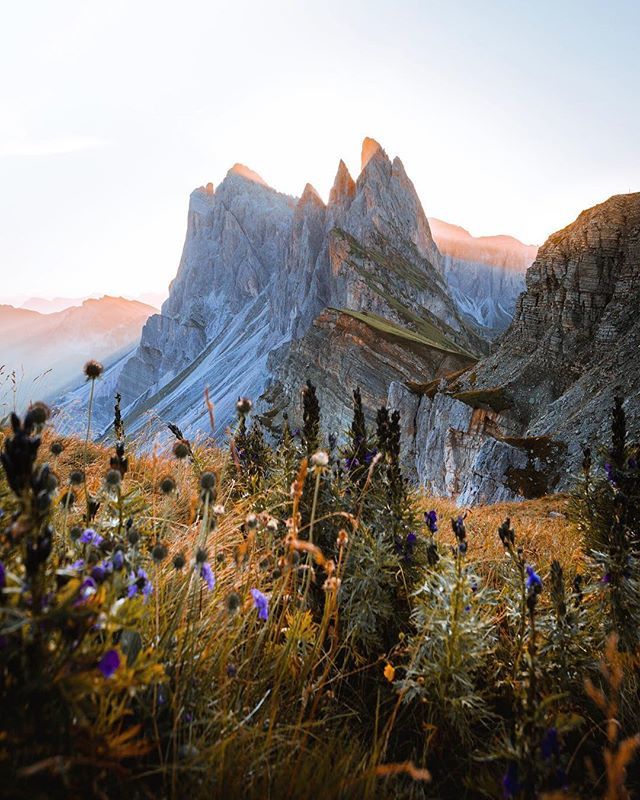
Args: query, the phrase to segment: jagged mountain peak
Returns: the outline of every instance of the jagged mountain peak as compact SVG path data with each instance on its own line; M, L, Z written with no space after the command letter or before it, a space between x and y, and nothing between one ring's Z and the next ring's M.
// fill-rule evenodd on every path
M364 171L371 159L379 155L388 160L388 158L382 146L374 139L369 137L365 137L362 144L361 155L361 171Z
M252 182L263 186L267 188L272 188L259 174L245 165L236 162L229 170L227 173L227 177L231 175L238 176Z
M310 204L323 207L325 206L324 202L315 188L309 183L307 183L298 202L298 209Z
M341 159L339 163L337 171L329 197L329 206L338 206L350 203L355 194L356 188L356 184L351 175L344 161Z

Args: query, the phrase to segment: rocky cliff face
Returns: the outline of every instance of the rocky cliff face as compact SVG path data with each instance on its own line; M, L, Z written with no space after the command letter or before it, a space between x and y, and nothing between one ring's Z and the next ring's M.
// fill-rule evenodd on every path
M487 331L493 338L508 327L513 317L517 298L525 288L525 274L535 259L538 247L527 245L510 236L474 237L463 228L432 218L429 221L434 238L442 255L443 268L449 289L460 311Z
M494 354L458 376L411 391L404 385L393 385L389 401L404 411L408 441L406 459L417 476L437 493L457 494L461 503L482 502L529 496L569 486L581 460L581 445L609 440L609 412L615 392L624 395L630 429L640 429L640 326L637 313L640 301L640 194L618 195L582 213L574 223L548 238L527 274L525 293L518 300L515 317Z
M377 142L366 138L362 152L362 171L355 182L341 160L327 206L309 184L299 199L279 194L248 168L235 164L217 190L210 184L193 192L190 201L186 239L178 272L161 312L147 321L137 352L108 375L95 400L95 419L98 430L110 424L114 388L122 393L126 424L132 433L164 420L177 422L189 435L208 428L208 416L201 397L207 385L216 406L221 431L233 417L236 397L241 394L257 398L267 391L260 407L264 411L269 398L279 398L278 412L296 406L299 388L310 375L322 385L324 371L336 381L331 413L344 414L350 401L350 389L362 382L369 403L383 402L390 379L410 378L412 365L423 380L440 374L447 360L453 368L468 363L486 344L464 321L447 289L441 258L419 199L398 157L391 160ZM86 388L65 398L74 423L81 424ZM386 357L389 361L379 376L367 376L366 364L381 364ZM388 353L390 333L373 320L381 320L394 329L393 357ZM365 323L344 312L368 313ZM345 347L359 347L345 359ZM359 358L363 368L353 366Z

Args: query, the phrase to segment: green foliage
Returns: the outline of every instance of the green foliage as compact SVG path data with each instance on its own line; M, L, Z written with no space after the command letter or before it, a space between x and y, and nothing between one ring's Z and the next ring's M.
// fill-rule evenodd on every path
M2 435L0 578L0 779L10 797L188 797L497 797L530 798L568 786L574 796L597 797L617 785L618 797L639 787L632 760L638 720L638 448L628 445L622 402L616 402L606 474L593 476L587 457L583 485L574 505L586 549L566 561L531 559L535 536L526 541L508 517L497 532L505 557L479 547L476 521L483 510L453 516L450 532L438 532L438 518L410 488L402 472L399 414L379 408L375 431L367 430L360 391L353 391L354 415L343 445L323 440L319 400L310 382L303 393L303 430L294 437L285 418L279 442L268 441L247 397L238 400L238 419L227 454L208 443L188 442L174 424L175 456L129 454L118 404L111 452L68 439L53 449L56 475L41 459L46 409L36 405ZM594 702L606 713L606 736L594 716ZM607 671L596 665L607 640Z

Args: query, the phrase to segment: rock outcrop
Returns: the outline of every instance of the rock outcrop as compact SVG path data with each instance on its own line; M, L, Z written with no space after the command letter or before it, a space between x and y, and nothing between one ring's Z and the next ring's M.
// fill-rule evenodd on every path
M518 300L514 320L493 354L445 382L409 389L405 386L392 386L390 402L406 412L408 443L405 457L418 478L436 493L456 494L462 504L532 496L571 485L581 461L582 445L608 442L613 394L623 395L630 430L640 430L640 326L637 310L640 306L640 193L616 196L582 213L573 224L549 237L526 276L526 291Z
M411 378L413 368L423 381L470 363L487 346L462 317L448 291L441 259L417 193L398 158L391 160L377 142L368 138L363 144L362 171L355 182L341 160L327 205L309 183L299 199L280 194L245 166L235 165L216 189L210 183L191 194L185 244L178 272L160 313L147 320L138 349L95 394L96 429L103 430L110 424L114 386L122 395L126 426L132 432L161 427L160 420L177 422L189 436L209 427L208 416L202 397L206 385L215 403L220 434L232 419L237 395L266 396L258 406L263 412L270 397L279 399L277 411L296 410L299 389L307 377L327 372L335 382L331 410L333 417L342 418L350 402L350 389L362 382L368 413L385 399L389 381ZM87 389L81 388L64 399L66 408L74 410L73 419L80 423ZM367 364L381 364L388 361L378 376L367 376ZM348 315L352 312L369 315L364 322ZM346 349L356 347L345 359Z

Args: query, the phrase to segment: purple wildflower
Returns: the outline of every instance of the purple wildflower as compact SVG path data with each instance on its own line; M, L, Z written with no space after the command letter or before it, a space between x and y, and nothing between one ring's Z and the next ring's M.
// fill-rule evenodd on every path
M98 664L98 668L107 679L113 676L119 667L121 662L119 653L115 649L111 649L103 655Z
M215 576L209 563L205 562L200 565L200 574L202 578L206 583L209 590L213 590L215 586L216 581Z
M83 559L79 559L75 561L70 565L70 569L80 571L84 568L85 564L85 560Z
M83 580L80 586L78 593L78 597L74 604L80 604L90 598L96 591L97 586L95 581L92 577L88 577Z
M124 553L120 550L116 550L112 557L112 565L114 570L119 571L123 568L124 564Z
M522 788L518 779L518 767L516 763L510 762L502 781L503 791L503 797L506 799L514 797Z
M111 567L110 562L104 562L94 566L91 571L91 577L99 584L103 582L111 571Z
M81 535L79 539L80 543L92 545L96 547L99 547L103 540L102 536L92 529L86 529Z
M539 592L542 590L542 581L531 565L526 565L527 579L527 588Z
M269 602L268 597L256 588L252 588L251 591L255 606L258 611L258 618L265 621L268 619L268 606Z
M434 534L438 531L437 518L437 513L434 509L424 514L426 524L431 533Z
M605 584L609 584L611 581L611 577L610 573L607 573L602 577L601 582Z
M153 591L153 587L145 570L141 568L139 568L136 573L132 573L130 582L127 593L128 598L132 598L139 593L143 595L145 601Z
M615 484L616 482L616 475L614 467L609 463L605 463L604 468L606 476L610 483Z
M364 458L364 462L368 465L369 465L378 453L378 450L374 448L373 450L369 450L365 452Z
M6 584L6 570L4 565L2 561L0 561L0 590L4 589L4 588Z
M554 756L559 756L559 748L558 733L556 727L551 727L546 732L541 743L541 752L544 760L549 761Z
M345 458L345 465L348 470L352 470L360 466L359 460L355 457L351 457L349 458Z

